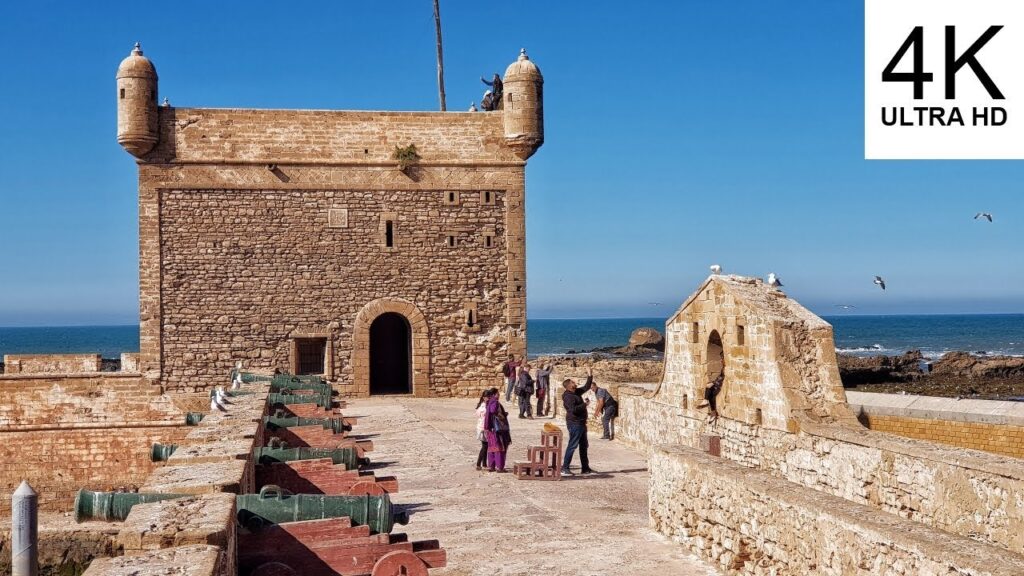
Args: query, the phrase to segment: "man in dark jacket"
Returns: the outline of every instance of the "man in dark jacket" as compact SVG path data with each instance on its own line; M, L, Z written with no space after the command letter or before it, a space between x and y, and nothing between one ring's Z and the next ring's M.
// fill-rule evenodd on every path
M566 423L569 433L569 437L560 474L571 476L570 466L575 449L579 448L581 467L581 473L586 474L594 473L589 467L587 430L586 425L588 416L587 409L587 402L582 397L593 385L592 370L588 370L588 375L586 383L582 388L578 387L575 381L567 378L562 384L564 389L563 396L563 403L566 413Z

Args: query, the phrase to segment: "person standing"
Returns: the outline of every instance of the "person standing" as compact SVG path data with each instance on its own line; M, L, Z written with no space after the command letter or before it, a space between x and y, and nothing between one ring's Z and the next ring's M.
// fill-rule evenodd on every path
M616 400L606 388L602 388L594 381L593 386L594 393L597 400L595 409L596 413L601 414L603 430L603 435L601 439L614 440L614 421L618 414L618 404Z
M486 404L490 397L498 391L495 387L482 392L481 396L476 407L477 423L477 440L481 442L481 446L475 466L477 470L481 470L487 464L488 444L486 433L485 422L487 414L487 408Z
M520 363L515 361L515 357L512 353L508 355L508 360L502 364L502 372L506 381L506 393L505 391L506 402L511 401L511 394L516 384L517 374L517 369Z
M552 368L550 364L538 367L536 371L536 389L537 403L536 414L538 417L547 415L548 411L548 407L550 400L550 376L552 372Z
M530 368L529 364L524 362L519 369L519 373L516 390L519 406L519 418L526 418L533 419L531 402L535 389L535 383L530 373Z
M593 384L592 369L588 369L588 375L586 383L582 388L578 387L575 381L571 379L564 380L562 384L564 390L562 399L566 414L566 423L569 434L569 439L566 449L560 474L571 476L570 466L574 452L579 449L582 474L589 474L595 472L589 467L587 431L586 427L587 417L587 402L583 398L583 394L590 390Z
M505 466L507 449L511 442L510 428L507 417L507 413L499 401L500 395L495 388L493 393L486 402L486 413L485 422L486 434L488 442L487 457L488 470L492 472L496 471L502 473L506 472Z

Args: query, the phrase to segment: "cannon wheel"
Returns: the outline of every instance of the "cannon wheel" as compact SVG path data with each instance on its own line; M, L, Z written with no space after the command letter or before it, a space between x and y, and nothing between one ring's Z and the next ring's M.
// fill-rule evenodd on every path
M348 495L355 496L380 496L386 493L384 489L380 485L375 482L361 481L354 484L348 491Z
M393 551L383 556L376 562L372 571L372 576L428 576L428 569L425 563L413 553L408 551Z
M279 562L270 562L261 565L251 572L249 576L297 576L296 571L289 566Z

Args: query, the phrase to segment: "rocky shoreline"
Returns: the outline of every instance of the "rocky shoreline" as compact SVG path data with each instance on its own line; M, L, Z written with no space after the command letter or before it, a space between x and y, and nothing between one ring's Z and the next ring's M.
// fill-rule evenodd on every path
M840 376L845 388L861 391L948 397L1024 400L1024 358L964 352L950 352L935 360L928 359L920 351L912 350L896 356L856 356L837 353ZM538 362L554 366L559 374L577 377L584 376L588 368L594 370L595 378L608 383L635 382L659 382L662 377L664 340L654 337L651 332L660 336L656 329L642 328L637 330L627 346L602 348L563 355L550 355L539 358Z

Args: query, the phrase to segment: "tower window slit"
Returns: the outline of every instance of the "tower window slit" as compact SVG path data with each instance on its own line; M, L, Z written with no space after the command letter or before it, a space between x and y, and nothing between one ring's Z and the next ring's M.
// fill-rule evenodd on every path
M394 232L393 221L387 219L385 226L385 239L386 247L394 247Z
M125 99L126 95L125 89L121 87L120 92L120 99Z

